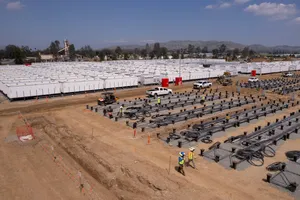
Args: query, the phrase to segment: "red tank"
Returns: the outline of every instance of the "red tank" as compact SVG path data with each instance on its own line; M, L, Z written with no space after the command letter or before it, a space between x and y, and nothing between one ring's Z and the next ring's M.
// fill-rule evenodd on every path
M163 87L168 87L169 85L169 79L167 78L162 78L161 85Z
M175 85L182 85L182 77L176 77L175 80Z

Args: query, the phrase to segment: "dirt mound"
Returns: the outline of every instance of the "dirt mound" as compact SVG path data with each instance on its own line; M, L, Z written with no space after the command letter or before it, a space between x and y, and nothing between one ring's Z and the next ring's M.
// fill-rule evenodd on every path
M88 143L85 138L74 133L65 125L58 125L45 117L41 116L30 118L31 126L47 134L51 138L62 148L95 179L106 188L114 192L119 199L149 199L162 198L162 192L167 191L167 185L159 179L152 177L147 177L129 167L126 167L126 163L119 163L113 159L109 159L104 155L93 152L85 143ZM175 183L173 182L173 187L180 187ZM112 158L115 155L109 154Z

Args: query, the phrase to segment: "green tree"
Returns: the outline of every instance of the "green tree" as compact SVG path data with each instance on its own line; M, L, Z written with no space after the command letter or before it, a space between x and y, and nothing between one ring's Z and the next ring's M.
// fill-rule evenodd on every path
M254 53L256 52L251 49L249 52L249 55L251 58L255 56L256 53Z
M143 58L146 58L147 56L147 50L146 49L142 49L140 53Z
M69 56L71 60L75 60L76 56L76 50L74 44L71 44L69 47Z
M212 52L214 58L218 58L219 52L219 50L217 49L213 49Z
M17 46L13 45L7 45L5 48L4 57L11 59L15 59L15 63L18 64L23 64L24 58L25 58L25 54L23 50L22 52L22 49Z
M78 51L79 54L85 57L92 58L96 55L96 52L88 45L85 46L80 48Z
M136 48L134 50L134 54L137 56L139 56L141 53L140 49Z
M203 46L202 53L208 53L208 47L206 45L204 48Z
M118 45L115 50L115 52L118 58L122 53L122 50Z
M196 53L198 54L201 53L201 49L198 45L198 47L196 47L195 52Z
M180 51L178 50L173 52L172 53L172 58L175 59L179 59Z
M15 50L15 63L18 64L24 64L24 60L26 56L25 57L25 53L21 50L23 49L17 48Z
M249 47L245 47L242 51L242 56L243 58L247 58L249 55Z
M189 44L188 47L187 51L188 51L189 54L193 54L194 52L195 47L193 45Z
M153 53L157 58L160 57L161 54L160 49L161 51L160 47L160 43L156 43L154 44Z
M59 52L60 49L60 42L58 40L54 40L56 41L54 42L56 47Z
M18 47L14 45L7 45L5 48L5 49L4 53L5 51L4 57L9 59L13 59L15 58L15 54L16 50Z
M5 51L4 50L0 50L0 60L3 59L4 59L5 55Z
M50 53L53 54L53 55L56 59L58 54L58 49L56 44L54 43L56 42L51 42L49 49Z
M34 56L32 52L32 48L31 50L28 46L22 46L21 49L27 58L28 57Z
M110 56L114 53L109 49L103 49L102 51L105 57L106 56Z
M227 58L228 57L232 57L233 51L231 50L227 50L226 53Z
M237 57L240 53L240 50L237 48L236 47L233 51L233 57Z
M152 60L156 55L155 55L154 51L151 51L149 55Z
M167 59L168 57L167 52L168 54L168 51L166 47L162 47L161 49L160 47L160 56L163 56L164 59Z
M147 43L145 47L146 53L148 56L151 51L151 49L148 43Z
M130 53L126 52L124 54L124 60L128 60L129 58L129 54Z
M222 55L224 55L225 51L226 53L226 48L227 48L225 44L222 44L219 48L219 53Z

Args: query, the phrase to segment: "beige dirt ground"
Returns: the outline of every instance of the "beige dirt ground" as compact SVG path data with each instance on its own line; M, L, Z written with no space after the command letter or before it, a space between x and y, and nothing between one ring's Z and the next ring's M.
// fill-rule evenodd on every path
M202 199L224 199L237 200L244 199L248 200L257 199L293 199L289 194L278 190L262 181L267 172L263 167L251 167L243 171L226 170L216 163L210 162L200 157L195 158L197 169L187 168L185 177L177 173L174 168L177 164L178 148L168 146L152 136L149 145L146 133L139 133L136 138L132 138L133 130L123 124L114 122L95 113L84 111L85 105L96 102L97 94L80 95L46 100L6 103L0 104L0 165L0 199L22 199L26 200L53 199L100 199L104 200L117 199L129 200L164 199L185 199L189 200ZM24 144L16 141L9 142L15 133L15 129L21 122L17 115L18 111L22 112L34 129L36 137L34 141ZM254 126L263 125L296 109L292 108L279 114L262 119L256 123L227 132L225 137L219 138L220 142L229 136L252 130ZM289 150L299 149L299 140L289 140L278 150L275 158L268 158L265 165L277 161L285 160L284 153ZM142 96L147 88L139 88L115 92L119 98L131 98ZM170 86L177 91L190 90L192 83L186 83L181 87ZM261 94L255 90L242 89L242 94ZM229 86L220 90L236 91L235 86ZM201 148L208 148L207 144L201 144L196 147L196 153ZM235 79L246 80L246 76ZM264 78L275 77L279 75L261 77ZM83 191L80 187L81 182L84 186ZM280 98L277 94L271 98ZM81 175L81 181L79 177L79 171Z

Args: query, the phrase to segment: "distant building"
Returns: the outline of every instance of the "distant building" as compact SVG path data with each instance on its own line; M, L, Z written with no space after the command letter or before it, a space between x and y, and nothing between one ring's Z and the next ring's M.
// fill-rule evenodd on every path
M15 59L4 59L0 60L0 65L14 65L15 63Z
M208 58L212 58L213 56L213 54L211 53L199 53L200 56L204 56L204 55Z
M44 54L40 54L41 60L43 62L50 62L54 61L54 56L51 54L48 55Z

